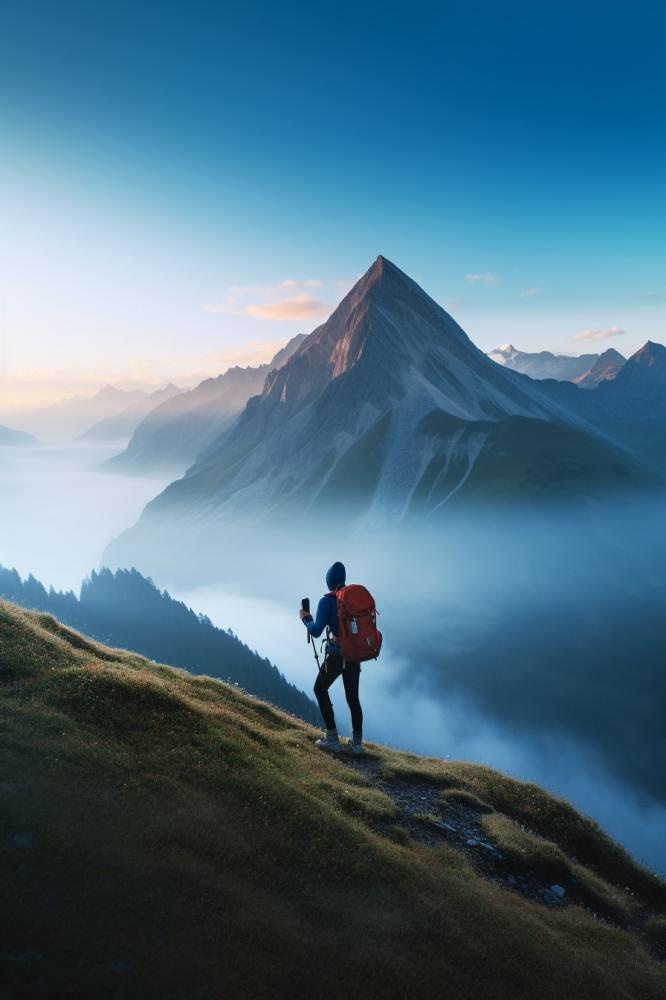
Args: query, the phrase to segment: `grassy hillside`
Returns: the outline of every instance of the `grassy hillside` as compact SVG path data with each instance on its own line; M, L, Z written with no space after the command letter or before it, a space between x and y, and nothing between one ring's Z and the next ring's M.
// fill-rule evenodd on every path
M196 613L133 569L94 571L83 581L78 599L73 592L48 590L31 575L23 581L16 570L9 570L0 565L0 597L27 609L50 613L66 624L103 643L133 650L152 660L240 685L245 691L265 699L308 722L318 723L319 713L314 701L285 678L274 665L244 644L232 633L217 627L205 616Z
M659 958L664 942L666 888L567 804L485 768L428 759L373 746L365 761L330 759L312 747L313 728L224 684L149 663L137 655L96 645L48 617L0 602L0 794L4 829L0 857L5 926L0 945L0 980L6 996L161 998L172 1000L325 996L492 998L663 998L666 972Z

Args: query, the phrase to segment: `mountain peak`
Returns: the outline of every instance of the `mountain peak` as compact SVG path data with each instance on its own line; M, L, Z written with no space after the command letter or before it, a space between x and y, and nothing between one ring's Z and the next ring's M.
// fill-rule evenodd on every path
M530 391L506 381L450 315L409 276L380 254L324 323L308 335L284 367L268 374L262 394L284 419L318 399L341 375L350 375L351 380L334 390L345 396L344 409L355 412L357 398L368 412L387 411L391 402L407 399L414 401L414 413L437 407L463 419L495 418L499 412L542 414L542 403L528 396ZM255 410L242 418L251 424ZM353 406L346 395L354 396Z
M297 399L299 405L322 390L326 383L361 363L370 365L375 376L381 372L395 386L408 367L423 364L423 359L430 351L440 354L448 345L453 354L463 354L470 364L477 364L480 353L453 319L409 276L384 256L380 254L342 300L328 319L305 339L279 374L271 373L265 384L264 395L279 395L281 400Z
M103 387L99 389L94 398L99 399L105 399L115 397L121 394L123 392L107 382Z
M330 332L349 324L356 325L361 315L374 312L377 306L382 316L380 326L387 321L400 328L401 335L398 339L404 342L420 338L415 332L417 326L428 326L432 335L444 323L448 328L449 337L469 343L467 336L443 308L411 277L381 253L347 294L324 325L310 336L322 331ZM421 329L421 335L427 331ZM388 346L385 340L384 347Z
M611 361L609 360L618 361L624 363L626 360L622 354L614 348L606 348L606 350L600 354L598 361Z
M371 266L368 272L376 272L381 273L387 268L394 268L395 270L399 270L394 264L381 254L379 254Z
M656 364L666 364L666 348L663 344L648 340L629 360L633 366L650 367Z
M351 291L358 289L368 289L379 284L389 283L396 285L400 282L407 287L415 288L422 292L419 286L404 272L387 258L380 254Z

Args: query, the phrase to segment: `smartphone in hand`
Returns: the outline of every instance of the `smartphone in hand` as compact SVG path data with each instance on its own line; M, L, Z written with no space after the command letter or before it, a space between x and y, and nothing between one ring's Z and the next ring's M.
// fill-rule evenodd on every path
M310 614L310 603L309 598L303 598L301 602L301 606L302 610L309 614ZM309 630L307 633L307 640L308 644L312 641Z

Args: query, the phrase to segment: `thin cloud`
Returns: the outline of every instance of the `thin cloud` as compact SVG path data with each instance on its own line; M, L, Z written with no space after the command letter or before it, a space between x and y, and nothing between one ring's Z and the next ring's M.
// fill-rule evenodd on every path
M319 279L307 279L303 280L293 279L287 279L278 286L278 289L290 290L294 290L301 287L318 287L322 285L323 281Z
M482 272L478 273L465 273L465 280L471 284L482 284L493 285L497 283L497 277L493 273L487 272Z
M305 279L297 279L289 278L277 285L230 285L223 300L217 303L201 305L204 311L222 315L247 316L264 319L282 320L319 318L330 310L326 303L316 300L310 295L309 290L322 286L324 281L315 278Z
M524 298L528 298L537 295L543 291L543 283L541 282L536 285L530 288L524 290L519 293L519 297Z
M248 305L245 310L246 315L265 320L282 321L315 320L329 315L331 310L330 304L314 299L310 296L304 294L271 303Z
M626 335L627 331L618 326L613 326L607 329L590 329L583 331L572 338L574 342L583 341L596 341Z

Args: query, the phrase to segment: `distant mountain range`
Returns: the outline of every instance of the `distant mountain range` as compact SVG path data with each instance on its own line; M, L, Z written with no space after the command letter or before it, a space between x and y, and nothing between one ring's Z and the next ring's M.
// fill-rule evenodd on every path
M21 425L47 441L69 441L81 437L93 440L107 440L128 435L145 414L157 404L181 391L171 384L164 388L151 393L140 390L122 390L110 385L103 386L93 397L69 398L44 407L21 413Z
M596 388L603 382L614 379L626 363L626 359L615 349L611 348L601 353L589 371L573 380L580 388L592 389Z
M0 425L0 446L16 446L20 447L33 446L39 443L37 438L31 434Z
M146 415L165 402L178 396L183 391L177 386L170 383L162 389L149 393L141 393L139 398L134 400L124 409L119 412L102 418L80 436L81 440L102 441L111 441L129 438Z
M528 353L517 350L512 344L506 344L489 352L488 356L497 363L537 380L553 379L571 381L584 388L594 389L603 381L614 378L625 363L625 358L617 351L611 348L600 354L585 354L578 356L556 355L548 351Z
M575 386L562 382L543 383L548 395L606 435L621 443L642 461L648 463L660 473L666 474L666 346L649 341L628 359L615 377L601 381L594 392L582 392Z
M180 394L151 410L138 425L125 451L106 462L106 467L112 471L141 473L158 468L168 468L179 474L191 465L202 451L208 448L242 410L250 398L261 393L268 373L284 365L304 339L304 334L295 337L277 353L270 363L255 367L233 367L215 378L207 379L191 390Z
M184 524L197 525L205 536L240 519L271 520L323 514L354 521L362 517L389 524L406 517L432 517L444 508L476 501L563 497L602 500L614 492L649 488L663 481L614 441L592 411L571 405L571 393L591 398L615 383L604 382L597 392L583 391L573 384L535 380L492 361L472 343L460 326L409 277L381 255L326 321L303 340L283 366L269 374L261 394L250 399L241 414L210 445L184 475L147 506L138 525L109 548L109 559L122 566L148 538L153 546L163 537L173 541ZM588 373L600 359L592 356L584 362Z

